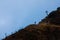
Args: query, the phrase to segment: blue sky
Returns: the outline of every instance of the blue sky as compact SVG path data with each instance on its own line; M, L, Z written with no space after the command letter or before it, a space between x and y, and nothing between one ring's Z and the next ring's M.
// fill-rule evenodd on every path
M16 31L22 28L26 28L24 27L30 24L33 24L36 20L37 24L40 20L41 22L41 18L42 20L46 15L45 11L48 10L48 12L51 12L52 10L56 10L56 8L60 6L60 0L0 0L0 39L4 37L5 37L5 32L7 36L8 35L15 32Z

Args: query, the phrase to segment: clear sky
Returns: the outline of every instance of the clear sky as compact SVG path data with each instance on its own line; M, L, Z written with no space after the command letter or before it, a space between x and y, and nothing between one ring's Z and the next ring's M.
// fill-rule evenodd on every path
M48 12L51 12L52 10L56 10L56 8L60 6L60 0L0 0L0 39L4 37L6 36L4 35L10 35L10 34L15 32L16 31L20 29L25 28L25 26L26 26L30 24L33 24L36 20L37 24L40 20L41 22L41 18L42 20L46 15L45 11L48 10Z

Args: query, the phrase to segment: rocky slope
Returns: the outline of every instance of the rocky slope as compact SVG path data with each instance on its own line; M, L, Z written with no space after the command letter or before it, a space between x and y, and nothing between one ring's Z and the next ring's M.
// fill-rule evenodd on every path
M57 8L57 10L53 11L50 13L49 14L49 15L42 20L42 21L37 24L31 24L29 25L25 28L21 30L20 30L17 32L9 36L8 36L2 40L60 40L60 8Z

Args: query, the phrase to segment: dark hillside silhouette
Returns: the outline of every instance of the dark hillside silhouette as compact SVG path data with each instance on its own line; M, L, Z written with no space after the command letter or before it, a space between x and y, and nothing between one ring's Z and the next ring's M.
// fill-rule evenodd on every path
M52 11L48 16L49 19L50 17L50 23L57 24L55 25L60 25L60 7L58 7L56 11Z
M10 35L11 36L8 36L2 40L60 40L60 7L58 7L57 10L53 11L50 13L48 13L50 14L46 16L48 17L45 17L42 21L41 19L41 23L40 21L37 25L35 21L35 24L28 25L27 27L23 29L18 31L18 32L15 33ZM47 11L46 12L47 14Z

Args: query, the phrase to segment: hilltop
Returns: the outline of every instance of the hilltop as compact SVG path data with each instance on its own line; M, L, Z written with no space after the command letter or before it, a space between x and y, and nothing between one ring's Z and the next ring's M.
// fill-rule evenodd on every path
M15 33L10 35L11 36L8 36L2 40L60 40L60 7L58 7L57 10L53 11L50 13L49 12L49 16L48 14L43 20L40 20L42 21L37 24L31 24L27 26L27 27L23 29L18 31L18 32Z

